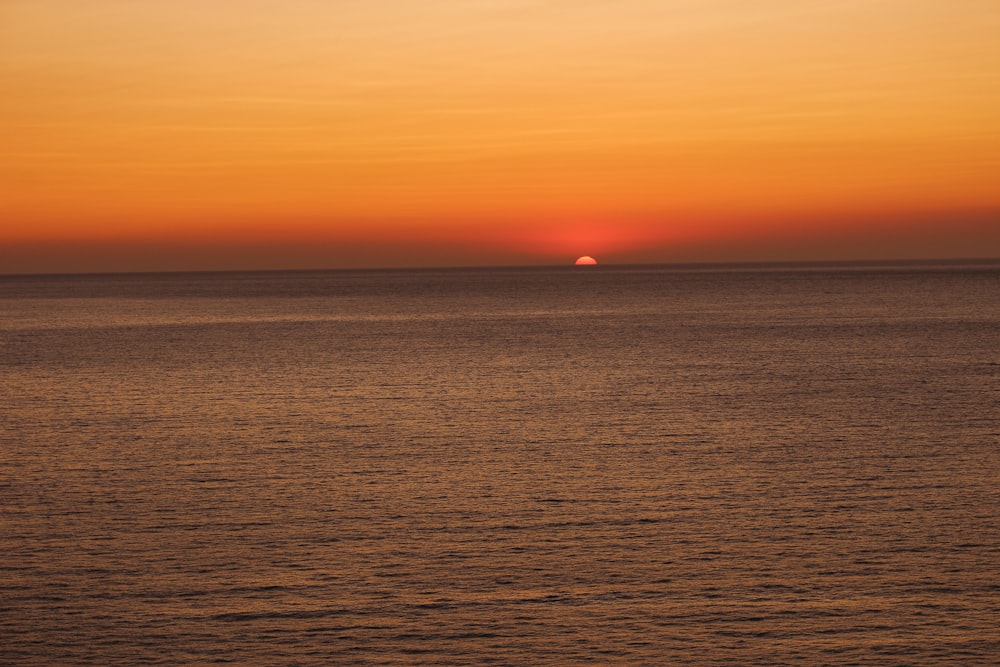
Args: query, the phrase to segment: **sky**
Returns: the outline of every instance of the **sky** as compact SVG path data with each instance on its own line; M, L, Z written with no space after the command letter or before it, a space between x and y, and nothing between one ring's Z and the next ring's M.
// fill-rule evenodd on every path
M586 254L604 263L1000 257L1000 3L993 0L185 0L0 0L0 273L567 264Z

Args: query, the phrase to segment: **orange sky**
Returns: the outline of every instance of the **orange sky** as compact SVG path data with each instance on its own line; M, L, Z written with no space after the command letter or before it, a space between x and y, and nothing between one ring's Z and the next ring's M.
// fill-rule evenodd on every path
M569 263L583 253L607 262L1000 256L1000 4L993 0L599 0L87 0L1 0L0 22L0 272Z

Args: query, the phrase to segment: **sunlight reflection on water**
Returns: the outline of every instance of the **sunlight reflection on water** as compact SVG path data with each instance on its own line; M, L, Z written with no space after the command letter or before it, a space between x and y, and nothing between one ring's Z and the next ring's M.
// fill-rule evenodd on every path
M643 664L990 664L1000 648L995 632L1000 564L998 425L1000 410L1000 272L996 268L872 271L701 272L600 270L208 275L0 280L3 474L0 638L13 664L187 664L223 659L250 664L569 664L585 662Z

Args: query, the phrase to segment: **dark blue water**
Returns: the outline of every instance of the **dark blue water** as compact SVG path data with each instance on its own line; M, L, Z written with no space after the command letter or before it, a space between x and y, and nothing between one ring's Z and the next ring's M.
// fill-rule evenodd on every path
M10 665L207 664L732 664L987 665L1000 650L1000 263L810 267L610 267L555 269L8 277L0 281L0 661Z

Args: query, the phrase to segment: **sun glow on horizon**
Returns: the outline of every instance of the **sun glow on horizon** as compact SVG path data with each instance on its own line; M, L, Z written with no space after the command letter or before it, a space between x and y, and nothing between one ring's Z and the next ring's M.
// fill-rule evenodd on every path
M623 0L617 3L368 0L325 3L239 2L6 0L0 49L0 221L0 271L58 269L67 252L50 249L74 243L96 248L93 269L126 261L135 248L159 245L210 268L219 247L265 266L272 250L275 266L528 263L593 252L612 259L801 258L831 253L843 256L1000 255L1000 138L995 123L1000 114L1000 5L979 0L795 1L693 3L679 0Z

